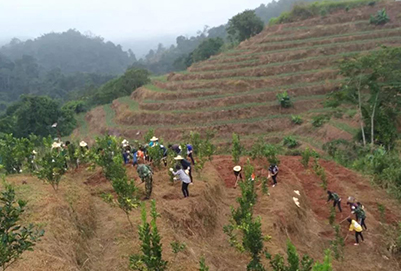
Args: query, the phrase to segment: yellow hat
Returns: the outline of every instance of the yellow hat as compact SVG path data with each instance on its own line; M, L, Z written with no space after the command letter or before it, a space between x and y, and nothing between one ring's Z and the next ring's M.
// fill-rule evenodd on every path
M82 141L78 144L82 147L86 147L88 144L84 141Z
M177 160L183 160L184 158L182 156L179 155L173 159Z
M150 141L155 142L153 141L158 141L159 139L157 137L153 136L150 140Z

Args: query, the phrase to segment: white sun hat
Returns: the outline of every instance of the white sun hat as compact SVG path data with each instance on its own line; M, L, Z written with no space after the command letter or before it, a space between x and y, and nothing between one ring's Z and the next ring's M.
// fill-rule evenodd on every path
M153 141L158 141L159 139L157 137L153 136L150 140L150 141L155 142Z
M82 141L78 144L82 147L86 147L88 144L84 141Z
M51 147L52 149L56 148L60 148L61 147L61 143L57 142L53 142L52 146Z
M180 155L178 155L178 156L173 159L175 160L183 160L184 158Z
M38 153L34 150L33 149L32 154L36 155Z
M242 167L238 165L234 167L233 170L237 172L241 171L242 168L240 168Z

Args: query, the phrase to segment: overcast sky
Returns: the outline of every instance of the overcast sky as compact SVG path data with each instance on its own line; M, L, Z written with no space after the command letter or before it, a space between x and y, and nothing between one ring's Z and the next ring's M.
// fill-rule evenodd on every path
M145 0L25 0L0 0L0 39L15 37L26 38L36 37L49 32L59 32L74 28L84 33L90 31L109 40L138 39L145 39L165 35L193 35L205 25L216 26L223 24L234 15L246 9L254 9L262 3L267 4L270 0Z

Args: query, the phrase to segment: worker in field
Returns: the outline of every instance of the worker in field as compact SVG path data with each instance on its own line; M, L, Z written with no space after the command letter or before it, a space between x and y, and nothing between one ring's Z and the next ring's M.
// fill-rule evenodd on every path
M150 140L149 144L147 145L150 147L158 146L159 144L159 139L157 137L153 136Z
M134 167L138 165L138 150L133 149L132 152L132 163Z
M360 225L366 230L367 230L367 227L365 223L366 215L366 211L365 213L364 206L359 202L357 202L357 206L352 212L352 214L355 214L357 220Z
M187 156L191 159L192 165L195 165L195 162L193 156L193 146L191 144L187 144L186 146L187 150Z
M182 168L189 176L192 184L193 182L192 172L191 163L185 159L180 155L178 155L178 156L173 159L177 161L178 161L182 167Z
M241 166L238 165L233 168L234 174L236 179L234 187L235 189L238 185L238 182L243 180L242 174L242 170Z
M179 180L181 180L182 184L182 190L184 197L184 198L189 197L189 192L188 187L191 182L191 179L189 175L182 169L181 169L180 165L176 165L175 170L174 172L173 168L168 169L170 170L170 171L174 176L178 176ZM174 178L175 181L178 178Z
M182 150L181 146L177 144L170 144L169 143L168 148L172 150L178 155L180 155Z
M332 199L333 201L333 207L336 208L334 207L338 206L339 211L342 212L341 203L341 199L338 195L337 193L331 191L327 191L328 197L327 203L331 201Z
M167 160L168 152L167 148L163 145L160 145L160 149L162 153L162 159L164 166L167 166Z
M273 181L273 183L272 187L275 187L277 184L277 177L279 170L278 166L275 164L271 164L269 167L269 174L268 178L271 177Z
M347 221L348 221L350 226L349 225L349 230L350 232L355 231L355 235L356 243L353 245L359 245L359 238L360 236L363 242L364 240L362 233L363 230L360 224L356 221L350 218L348 218Z
M356 202L355 204L355 198L350 196L351 197L348 197L347 201L347 205L349 205L351 212L355 210L358 206Z
M138 163L141 162L142 159L142 163L145 163L145 152L143 147L141 147L137 152Z
M146 199L149 199L151 195L152 191L153 177L152 179L153 172L150 166L148 165L143 164L139 164L137 167L137 172L143 184L144 181L145 183L145 194Z

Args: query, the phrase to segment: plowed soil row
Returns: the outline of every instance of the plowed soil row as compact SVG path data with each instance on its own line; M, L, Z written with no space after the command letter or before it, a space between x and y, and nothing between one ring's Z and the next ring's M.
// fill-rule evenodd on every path
M239 54L236 56L226 57L222 57L218 59L207 61L204 62L204 66L209 66L213 64L232 63L237 63L243 61L257 60L261 58L271 57L275 55L279 55L279 56L291 54L295 54L301 52L309 52L303 57L308 57L317 56L313 52L321 50L327 50L333 52L330 54L337 54L343 52L347 52L350 50L354 51L361 50L368 50L364 48L368 48L370 49L382 44L399 44L401 38L397 37L391 37L389 38L375 38L366 40L351 42L344 42L331 44L310 46L311 47L301 47L294 49L286 49L271 51L258 51L256 50L247 52L247 54ZM291 60L291 58L286 58L285 60L277 61L280 62L287 60ZM368 45L368 47L364 47Z
M268 44L259 44L255 46L250 46L245 49L251 50L264 51L271 51L285 49L301 47L309 47L317 45L322 45L336 43L341 43L353 41L363 40L367 40L372 39L399 36L401 32L400 24L396 25L398 26L393 25L394 29L386 30L381 29L376 31L372 30L360 32L355 32L343 35L344 34L324 37L313 38L302 41L298 40L298 42L292 41L274 44L266 43Z
M216 89L192 91L178 91L156 92L149 90L143 87L133 92L130 98L142 104L152 104L173 102L181 102L198 100L200 101L204 100L225 98L229 97L247 95L278 91L276 87L269 88L251 89L253 90L246 91L237 88L228 90L222 90ZM320 89L336 88L343 80L324 80L326 81L307 83L298 83L291 85L280 86L282 89L286 89L290 94L296 95L312 93ZM241 100L241 97L237 98Z
M276 102L258 103L250 104L243 108L229 109L216 111L220 108L214 108L217 110L207 110L206 108L202 111L191 111L187 113L182 112L172 113L165 112L161 113L139 112L126 111L122 112L117 112L115 121L119 124L126 125L175 125L196 123L198 125L212 123L216 121L234 120L239 121L245 119L262 117L272 115L272 116L282 114L295 114L314 109L323 107L319 102L321 98L317 99L300 101L295 102L293 107L283 110L281 108Z
M280 86L303 82L307 83L326 80L332 80L340 78L336 70L327 69L318 71L317 70L294 73L289 75L285 74L278 76L264 77L266 78L251 77L231 78L215 80L214 81L210 80L186 81L163 83L165 84L159 83L164 88L170 90L178 90L208 88L216 88L226 90L234 88L238 88L244 91L252 89L266 87L266 86L273 87L282 87Z
M272 89L268 91L254 94L250 93L244 93L240 92L232 96L228 92L225 97L204 99L200 100L193 99L185 100L180 100L173 102L140 103L140 110L157 111L171 111L179 109L192 110L196 109L200 111L203 107L206 111L208 107L215 107L226 106L267 101L271 101L276 102L276 98L277 92ZM319 85L295 89L287 89L287 91L292 98L297 97L302 97L318 95L323 95L335 90L338 85L332 84L322 84L324 85Z
M300 44L307 43L313 41L318 41L324 39L329 41L333 39L342 38L349 36L356 36L363 35L363 33L373 33L386 32L400 27L401 25L399 22L395 22L380 26L373 25L366 21L364 23L354 24L350 24L334 26L316 26L315 28L311 28L309 31L288 36L278 36L275 38L267 38L263 41L259 42L253 42L247 45L241 44L238 48L238 50L250 49L262 47L270 48L267 46L271 45L279 49L277 46L289 44Z
M257 66L245 69L227 70L221 72L205 73L176 74L170 78L170 81L176 81L199 80L212 80L224 78L245 76L250 77L255 77L274 76L287 73L290 73L302 70L316 70L329 67L335 64L335 63L339 59L335 57L329 57L309 60L301 61L291 64L277 65L270 67Z
M143 134L147 132L150 128L154 129L156 134L160 134L165 141L172 142L179 141L182 137L183 133L198 132L203 135L208 131L213 130L220 137L230 138L234 132L242 135L246 135L277 132L284 130L290 129L293 125L290 120L289 115L283 115L279 118L272 118L264 117L253 119L246 119L242 120L213 122L209 124L195 124L194 122L190 122L186 125L180 125L176 127L174 126L161 124L157 126L152 126L148 125L144 126L137 126L133 123L129 128L122 127L118 129L119 136L120 135L130 139L143 139ZM137 135L138 131L141 134Z
M279 41L282 35L284 39L289 37L298 35L299 33L301 39L306 35L320 30L321 36L323 36L327 33L336 33L336 29L340 33L346 33L344 31L349 31L353 29L364 29L365 26L370 26L372 30L375 26L369 24L370 15L374 15L379 10L385 7L390 18L395 18L401 13L401 6L397 3L389 3L383 4L379 3L373 7L362 7L355 10L350 10L349 12L341 11L331 14L327 17L317 17L297 22L283 24L281 30L279 26L267 27L262 33L248 41L241 43L240 48L249 44L260 43L274 41ZM312 35L320 36L319 34L317 33ZM366 24L360 22L365 20ZM396 20L392 20L391 24ZM275 40L275 38L279 38L279 40Z

